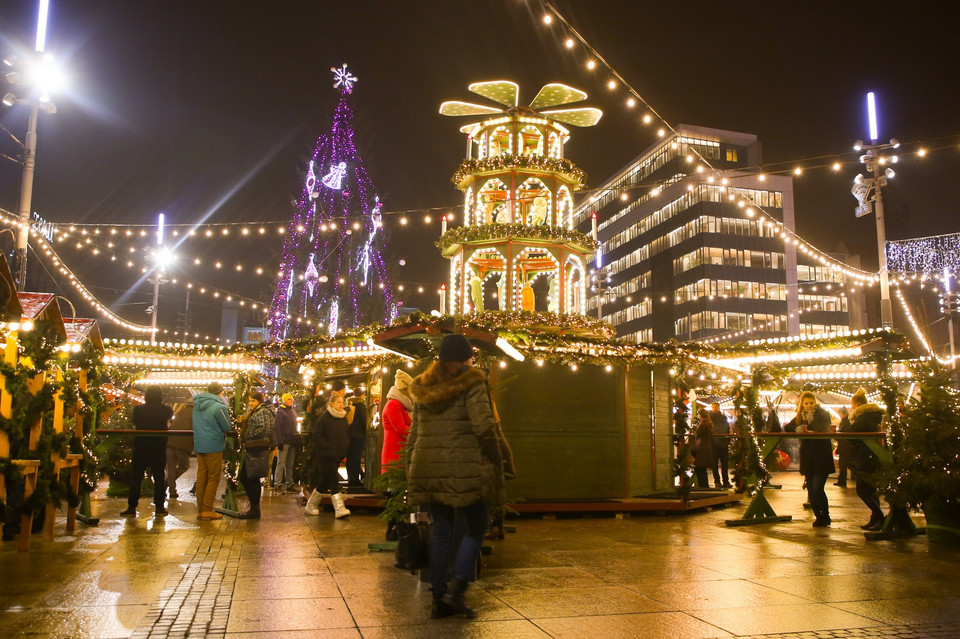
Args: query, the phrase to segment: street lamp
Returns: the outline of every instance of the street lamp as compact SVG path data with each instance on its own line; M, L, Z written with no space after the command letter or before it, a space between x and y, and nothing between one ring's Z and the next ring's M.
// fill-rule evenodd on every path
M152 341L156 342L157 323L159 300L159 289L160 285L169 281L163 278L164 272L174 259L174 254L163 247L165 214L160 213L158 219L157 242L157 247L154 253L154 261L155 265L152 279L147 280L153 284L153 298L152 305L146 310L151 316L151 329Z
M35 51L23 64L10 59L3 60L4 65L11 69L4 75L8 83L21 88L21 95L8 91L2 98L3 105L27 104L30 109L27 133L23 144L23 168L19 204L20 226L15 250L16 273L15 277L18 292L24 290L26 274L27 251L30 228L30 220L37 139L37 126L39 110L51 114L56 113L56 108L49 95L60 81L60 74L50 55L43 56L49 0L40 0L37 35Z
M884 155L883 152L899 148L900 144L894 137L887 143L877 143L877 121L874 95L871 91L867 97L868 113L871 142L865 143L859 139L853 146L854 151L864 151L859 160L866 166L867 174L856 174L851 192L859 203L855 210L855 216L860 217L874 213L876 220L881 301L881 321L883 327L892 327L893 319L886 254L886 244L882 188L895 174L894 170L887 165L896 163L899 158L895 155Z

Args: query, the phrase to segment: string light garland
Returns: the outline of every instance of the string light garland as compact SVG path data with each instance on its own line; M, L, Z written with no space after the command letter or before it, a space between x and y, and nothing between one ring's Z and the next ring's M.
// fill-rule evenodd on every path
M128 321L113 312L88 290L85 286L63 262L49 243L32 228L31 234L39 246L43 255L50 259L53 265L67 280L70 285L101 315L124 329L139 333L149 333L153 331L152 326L136 324Z
M942 357L935 352L915 319L903 294L898 284L895 288L894 291L908 320L918 339L930 356L935 359L941 364L949 364L953 362L955 358L951 357Z
M519 224L507 224L495 223L456 227L449 230L440 237L435 244L442 252L454 245L469 241L476 241L514 237L520 237L546 240L554 242L567 242L579 245L591 251L595 251L600 244L588 235L575 230L557 226L530 226Z
M578 41L588 50L589 58L586 67L591 71L596 69L598 61L602 66L614 79L610 81L612 88L623 87L635 104L640 101L647 110L642 119L645 125L653 123L655 117L660 126L657 132L658 137L665 138L668 132L675 138L680 137L677 130L650 105L624 78L573 26L548 0L541 0L551 19L543 23L549 27L555 22L560 24ZM818 249L791 230L787 228L763 207L757 204L751 194L744 191L737 196L754 209L759 211L777 228L782 239L787 243L793 243L801 251L811 256L823 264L832 266L848 276L863 282L878 281L879 277L876 273L872 273L846 265ZM717 170L700 152L694 145L689 145L689 151L701 164L709 169L709 180L718 179L725 185L728 181L723 171ZM803 172L800 168L794 168L794 176ZM694 172L703 172L702 167L697 166ZM656 188L654 195L660 191Z
M941 278L945 270L953 274L960 274L960 233L956 233L887 242L886 247L888 269L904 276L919 276L925 278Z

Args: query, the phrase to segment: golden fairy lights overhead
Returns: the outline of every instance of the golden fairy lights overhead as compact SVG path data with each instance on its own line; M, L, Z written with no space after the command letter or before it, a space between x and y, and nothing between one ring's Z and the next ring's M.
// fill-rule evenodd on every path
M61 275L65 276L70 285L100 314L119 326L128 330L141 333L149 333L153 330L151 326L142 325L131 323L114 313L97 299L59 258L53 249L39 233L31 229L30 234L38 244L43 254L50 259Z
M591 72L604 71L611 77L605 82L611 91L621 89L626 92L625 106L632 109L641 103L646 110L639 120L645 125L658 125L657 136L665 139L669 131L675 138L679 137L677 130L650 105L624 78L565 18L548 0L542 0L546 11L543 22L546 28L564 30L560 37L568 50L574 50L578 42L584 50L586 69ZM757 211L775 225L784 241L796 245L797 249L823 264L833 266L848 276L863 283L871 283L879 279L877 274L848 266L824 253L792 231L786 228L762 207L757 204L749 193L739 193L738 197ZM691 146L689 162L697 162L696 173L708 173L710 178L719 179L726 183L724 173L714 168L708 160L695 148ZM789 173L797 177L803 173L804 167L796 166L791 169L775 166L770 168L755 167L761 171L760 180L764 173ZM829 166L834 170L839 170L844 164L838 156L830 156L829 160L820 157L822 166ZM927 155L927 147L918 145L912 153L922 158ZM651 195L657 195L661 185L653 185ZM854 163L852 157L848 163Z
M909 306L898 285L894 289L896 295L901 305L902 309L919 341L930 356L942 364L951 364L957 357L946 356L942 357L935 352L923 332L918 323L913 315Z
M103 358L104 363L124 367L146 367L179 370L222 371L242 372L260 369L260 363L253 360L230 359L226 356L206 357L181 357L131 352L108 352Z

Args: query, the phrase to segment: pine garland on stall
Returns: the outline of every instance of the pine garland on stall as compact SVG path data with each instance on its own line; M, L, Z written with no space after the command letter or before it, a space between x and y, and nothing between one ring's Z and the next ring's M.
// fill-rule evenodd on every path
M689 421L690 412L689 385L681 378L677 378L676 383L673 418L676 455L674 462L674 476L679 479L679 485L677 490L682 499L688 496L693 486L691 479L694 471L693 454L687 437L690 426Z
M752 495L769 481L771 475L760 457L760 445L754 433L763 431L764 422L762 410L759 403L760 386L764 378L764 372L758 369L754 373L751 385L745 386L741 383L737 384L733 396L736 420L732 431L735 436L731 456L734 482L738 491Z

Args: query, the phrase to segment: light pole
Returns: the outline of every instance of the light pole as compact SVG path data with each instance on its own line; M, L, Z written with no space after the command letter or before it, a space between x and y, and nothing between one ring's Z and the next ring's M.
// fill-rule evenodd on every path
M944 292L940 299L941 304L940 308L947 318L950 355L951 359L950 368L956 370L957 366L956 359L956 352L953 322L953 313L958 310L958 297L957 293L951 291L950 279L951 275L949 268L944 267L943 274Z
M25 286L28 242L29 238L33 183L36 159L38 114L40 110L51 114L56 113L56 107L50 99L49 91L57 80L57 70L52 66L52 57L42 55L44 50L49 0L40 0L39 5L37 35L34 55L28 61L24 70L29 77L24 80L14 61L5 59L3 64L14 69L6 74L7 81L13 85L24 83L28 95L21 98L9 91L2 98L3 105L10 106L20 103L27 103L30 108L27 133L23 144L24 158L19 203L19 211L20 223L15 252L16 273L15 278L18 291L23 291Z
M160 285L168 281L162 277L163 272L168 262L172 260L172 255L163 249L164 227L165 214L160 213L158 219L157 242L157 247L155 255L155 264L153 278L147 281L153 284L153 299L152 304L147 310L151 315L151 341L156 342L157 324L159 297L159 289Z
M876 221L881 302L881 322L883 327L893 327L893 318L887 264L884 213L882 197L882 188L896 174L891 167L885 165L898 162L897 155L883 155L881 152L899 148L900 142L893 137L889 143L878 144L877 123L874 95L871 91L867 97L871 144L866 144L859 139L853 146L854 151L864 151L859 160L866 166L868 175L856 174L851 192L860 204L855 210L855 214L858 218L874 212Z

